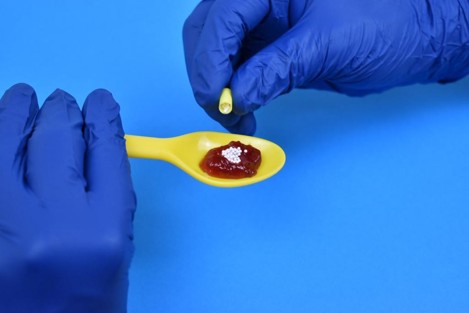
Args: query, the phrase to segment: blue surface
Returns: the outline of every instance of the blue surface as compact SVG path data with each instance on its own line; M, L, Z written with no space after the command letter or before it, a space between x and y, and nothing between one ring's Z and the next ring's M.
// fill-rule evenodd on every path
M156 161L132 160L133 176L139 203L135 222L136 252L131 271L129 312L201 312L205 313L254 312L282 313L339 312L469 312L469 191L469 78L454 84L404 87L364 98L352 98L319 91L296 91L280 98L258 112L258 136L277 142L287 152L287 164L279 174L265 182L237 189L220 189L201 184L170 164ZM27 82L35 87L41 102L57 87L65 89L82 103L88 93L99 86L111 90L121 105L124 127L128 133L164 137L202 130L223 131L195 104L185 71L181 35L183 21L197 1L172 2L164 1L24 1L2 0L0 7L0 87L2 91L17 82Z

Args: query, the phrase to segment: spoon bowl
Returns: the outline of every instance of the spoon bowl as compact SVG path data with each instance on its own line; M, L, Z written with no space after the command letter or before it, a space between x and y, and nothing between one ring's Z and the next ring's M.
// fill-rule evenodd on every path
M126 135L126 145L129 158L139 158L154 159L166 161L178 167L194 178L202 182L213 186L222 187L238 187L256 183L264 180L276 174L284 165L286 158L284 151L275 143L256 137L216 132L195 132L175 137L165 138L148 137L131 135ZM246 145L250 145L261 151L262 161L256 175L247 178L235 179L228 179L213 177L202 171L199 165L201 161L210 149L222 146L227 144L231 141L239 141Z

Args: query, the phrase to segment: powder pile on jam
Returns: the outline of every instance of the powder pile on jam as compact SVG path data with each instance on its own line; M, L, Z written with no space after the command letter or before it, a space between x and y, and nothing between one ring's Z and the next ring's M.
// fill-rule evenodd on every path
M238 141L231 141L229 144L209 150L208 152L200 164L202 170L211 176L220 178L237 179L255 176L261 163L261 152L253 146L244 144Z

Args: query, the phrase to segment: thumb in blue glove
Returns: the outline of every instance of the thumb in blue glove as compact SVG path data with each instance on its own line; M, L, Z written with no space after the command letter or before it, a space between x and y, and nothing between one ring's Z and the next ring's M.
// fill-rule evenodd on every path
M128 286L128 272L133 252L133 241L132 221L136 203L130 175L118 105L109 92L99 89L88 96L82 113L72 96L61 90L57 90L49 96L40 110L34 90L29 85L17 84L7 91L0 101L0 209L0 312L10 313L39 312L125 312Z
M350 95L359 96L382 91L400 85L456 80L469 74L469 26L467 18L469 14L469 5L468 1L408 0L404 1L374 0L349 1L345 0L255 0L251 1L233 0L205 0L200 3L185 22L183 34L187 70L196 100L206 110L209 115L230 131L252 135L256 128L253 112L273 99L296 88L310 88L330 90ZM229 85L233 91L234 113L226 116L217 112L217 102L222 89Z

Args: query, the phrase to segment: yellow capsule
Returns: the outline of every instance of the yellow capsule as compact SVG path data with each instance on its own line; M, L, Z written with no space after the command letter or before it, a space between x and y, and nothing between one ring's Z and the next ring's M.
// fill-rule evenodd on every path
M232 109L232 94L230 89L228 88L224 88L220 97L219 106L219 110L221 113L226 115L227 114L231 113Z

